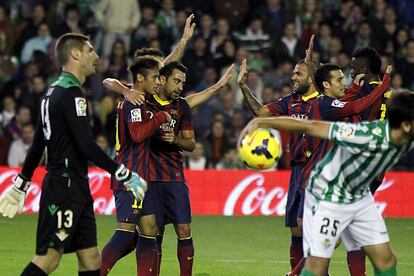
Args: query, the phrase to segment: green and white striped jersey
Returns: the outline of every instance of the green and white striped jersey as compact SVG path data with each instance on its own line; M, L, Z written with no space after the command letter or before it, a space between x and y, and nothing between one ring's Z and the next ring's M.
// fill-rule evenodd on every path
M317 199L341 204L352 203L362 198L370 193L369 185L375 177L386 171L394 165L400 158L414 147L414 142L401 146L395 146L390 141L391 137L389 122L386 120L382 121L364 122L357 124L353 124L338 122L332 124L329 131L329 140L334 141L334 146L326 155L315 167L311 172L307 188L310 193L314 195Z

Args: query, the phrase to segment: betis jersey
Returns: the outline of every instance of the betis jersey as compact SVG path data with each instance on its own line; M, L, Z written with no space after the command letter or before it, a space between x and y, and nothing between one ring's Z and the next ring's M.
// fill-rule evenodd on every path
M366 196L370 193L369 185L375 177L386 171L390 168L406 153L414 147L414 142L400 146L396 146L391 143L391 133L388 121L383 121L363 122L359 124L352 124L336 122L331 125L329 133L328 139L334 142L334 146L316 166L311 172L307 188L309 192L315 196L317 200L322 200L341 204L352 203Z

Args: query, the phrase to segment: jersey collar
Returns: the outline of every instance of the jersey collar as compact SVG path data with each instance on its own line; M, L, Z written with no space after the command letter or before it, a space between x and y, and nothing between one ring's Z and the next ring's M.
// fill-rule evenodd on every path
M307 101L312 98L316 97L320 94L318 93L320 92L316 91L315 92L307 96L302 95L302 97L301 95L302 100Z
M76 85L81 86L81 84L79 80L72 74L68 72L62 71L62 74L61 72L59 79L60 77L64 78L68 78L72 80L74 82L75 82Z
M154 94L153 96L156 101L162 106L164 106L168 105L172 103L172 101L168 100L163 100L159 98L158 94Z

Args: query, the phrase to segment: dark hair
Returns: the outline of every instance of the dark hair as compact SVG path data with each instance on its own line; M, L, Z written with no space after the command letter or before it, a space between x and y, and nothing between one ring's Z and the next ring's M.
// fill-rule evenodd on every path
M312 61L312 63L314 67L315 68L319 68L321 65L322 64L315 61ZM297 65L302 64L306 64L305 59L302 59L300 60L296 63Z
M315 85L318 90L318 91L323 92L324 90L323 83L324 81L328 81L330 83L332 77L330 73L331 71L340 70L341 70L341 67L340 66L335 64L327 63L328 64L324 64L317 69L315 75Z
M381 65L381 60L380 56L377 51L377 50L371 47L364 47L356 50L352 53L352 57L356 59L361 59L363 63L364 63L371 73L377 75L380 73Z
M137 49L134 54L133 59L141 58L145 56L153 56L163 58L163 54L162 51L159 50L154 48L139 48L141 49Z
M162 67L160 71L160 75L164 76L167 78L171 75L174 69L176 69L184 73L184 74L187 73L187 67L186 67L181 63L177 61L172 61L174 62L171 62Z
M58 39L56 43L56 55L58 62L62 65L66 65L69 60L70 51L74 48L80 50L81 52L84 45L89 39L88 37L81 34L73 33L67 33L58 38Z
M388 117L389 123L391 128L399 128L402 122L406 121L410 121L410 122L414 120L414 92L407 90L403 90L399 92L394 92L394 93L387 103Z
M146 77L149 71L157 69L159 69L160 65L160 63L153 59L149 58L139 58L135 60L134 60L132 64L129 66L129 70L131 73L133 78L133 82L135 83L137 79L137 75L140 74Z
M64 9L64 12L65 18L70 11L76 11L79 15L80 11L77 5L75 4L67 4Z

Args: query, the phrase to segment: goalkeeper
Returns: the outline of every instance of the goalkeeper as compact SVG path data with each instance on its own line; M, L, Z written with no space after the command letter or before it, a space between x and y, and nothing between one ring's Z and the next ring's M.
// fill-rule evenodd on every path
M147 186L146 182L136 174L129 171L124 165L120 165L110 159L93 141L88 121L86 100L81 86L87 76L95 73L95 68L98 57L87 37L79 34L68 33L60 37L56 44L56 51L57 59L62 65L62 72L58 80L52 84L41 102L41 116L38 120L34 140L26 158L22 171L16 178L12 186L3 193L0 198L0 213L4 216L13 218L18 211L22 211L26 193L30 185L30 179L42 156L45 146L47 150L47 168L48 172L44 178L40 203L36 242L36 255L20 275L47 275L54 271L58 265L63 253L76 252L78 260L79 275L99 275L100 271L101 260L97 247L97 237L95 217L93 207L93 201L88 183L88 159L109 172L119 181L123 181L125 185L139 202L143 199Z

